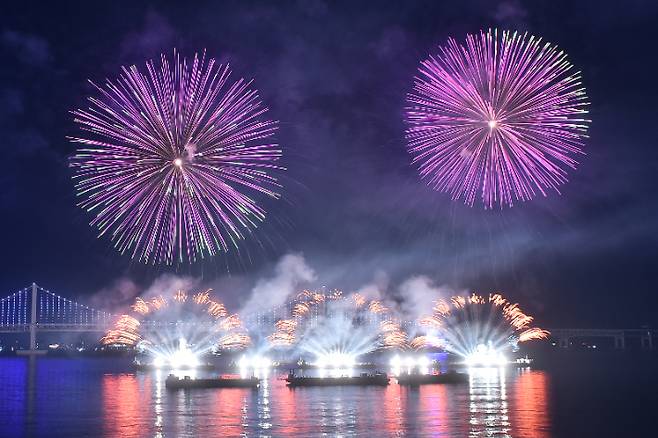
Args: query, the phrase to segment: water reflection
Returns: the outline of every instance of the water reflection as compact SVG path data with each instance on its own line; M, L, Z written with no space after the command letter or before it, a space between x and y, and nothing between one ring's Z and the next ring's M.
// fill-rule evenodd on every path
M163 389L164 385L161 371L157 370L155 373L154 392L154 413L155 417L154 426L154 436L157 438L161 438L164 436L163 431Z
M508 405L506 387L506 368L473 368L469 370L470 377L469 386L469 412L470 436L510 436L510 422L508 412Z
M550 436L550 430L548 398L548 378L546 372L529 369L484 368L470 370L469 397L469 435L474 437L481 436L503 436L537 438L545 438Z
M218 423L216 426L222 429L212 431L212 436L239 436L244 434L247 429L249 422L249 401L251 391L243 389L230 388L219 391L213 391L212 403L214 408L214 415Z
M1 436L16 436L31 431L47 431L54 424L65 428L69 436L95 430L95 435L132 437L199 436L311 436L322 434L330 436L433 436L456 437L501 436L543 438L550 436L548 405L549 378L546 372L510 369L471 370L470 383L465 385L426 385L414 388L401 386L393 379L388 387L350 387L288 388L277 374L265 376L259 389L215 389L188 391L168 391L164 385L167 372L133 373L87 372L82 365L68 371L68 362L57 365L59 379L53 377L54 362L40 364L30 372L29 362L25 361L0 370L0 374L8 383L0 420L4 420ZM64 405L62 400L71 400L71 404ZM79 420L71 419L78 414Z
M104 420L103 424L105 436L139 437L144 435L145 430L150 430L151 404L151 378L142 378L140 383L134 374L127 374L113 375L107 374L103 376L102 385Z
M513 398L514 400L514 408L512 415L516 428L516 436L522 437L541 438L546 438L550 436L550 427L548 411L549 389L549 382L547 373L543 371L538 371L527 369L519 370L519 375L514 384Z
M398 385L391 385L385 389L383 400L383 409L384 429L389 436L404 436L406 430L403 415L405 411L405 407L401 393L401 387Z

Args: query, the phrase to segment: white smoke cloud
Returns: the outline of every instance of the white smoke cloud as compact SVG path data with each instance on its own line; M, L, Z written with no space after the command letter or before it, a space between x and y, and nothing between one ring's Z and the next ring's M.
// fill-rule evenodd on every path
M401 313L406 317L410 319L414 319L424 315L431 314L434 303L438 298L448 298L455 293L450 288L441 286L441 287L435 285L432 279L423 275L416 275L407 279L401 283L398 289L401 297L400 308Z
M161 295L170 295L179 290L181 290L192 293L199 285L199 280L191 277L183 277L170 274L163 274L153 281L149 287L140 295L144 298L149 298Z
M252 291L250 298L243 307L241 313L244 316L263 309L270 309L286 303L287 299L297 292L302 285L310 283L316 280L316 276L315 272L306 262L305 258L300 254L287 254L281 258L274 268L274 276L258 280Z
M191 277L182 277L170 274L163 274L157 278L146 288L137 284L131 279L127 277L122 277L116 280L110 285L101 289L89 298L89 305L94 308L115 313L126 311L133 302L134 298L138 296L148 299L160 295L168 296L179 290L183 290L189 292L193 291L199 285L200 281Z
M117 309L124 307L139 293L140 289L138 285L129 278L123 277L116 280L110 285L101 289L90 297L89 301L85 300L85 304L89 304L93 308L100 310L113 312Z
M390 281L389 276L384 270L377 270L372 281L358 288L356 292L362 295L369 300L385 300Z

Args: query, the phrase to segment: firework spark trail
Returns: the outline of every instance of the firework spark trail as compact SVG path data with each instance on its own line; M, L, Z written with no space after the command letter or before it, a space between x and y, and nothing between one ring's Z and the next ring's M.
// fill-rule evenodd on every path
M208 305L207 312L214 317L217 318L226 317L227 313L226 309L223 303L218 302L211 300L207 301Z
M404 346L407 340L406 335L400 326L400 322L392 318L390 310L381 301L375 300L368 301L365 297L357 293L346 296L340 290L333 290L325 294L306 290L296 295L296 302L292 309L292 318L275 321L275 331L267 338L272 346L292 346L302 341L300 334L309 334L300 332L308 329L307 323L314 313L313 309L320 304L330 305L334 302L339 314L333 317L345 319L346 323L351 324L353 319L360 319L360 316L366 316L365 320L370 319L365 315L369 315L379 322L373 326L370 334L373 339L372 343L383 349ZM327 334L325 338L330 338L332 334Z
M428 315L430 316L425 316L421 318L418 320L418 324L422 326L427 327L431 329L437 329L441 327L443 325L440 318L436 316L432 315ZM446 313L441 313L442 316Z
M289 320L280 320L275 323L275 326L277 330L283 331L291 333L295 330L297 325L297 321L292 319L287 319Z
M238 314L233 314L223 319L218 326L222 329L220 330L228 331L242 327L242 323Z
M172 66L163 54L159 68L151 61L146 64L146 74L134 66L124 69L116 81L107 80L105 87L94 85L100 96L89 98L90 108L73 111L74 120L86 135L69 139L73 142L82 144L71 160L81 207L96 214L90 224L99 228L99 235L109 235L118 250L146 263L183 263L229 251L254 230L265 217L265 211L254 196L278 198L279 185L273 173L283 169L276 164L283 152L270 138L277 130L277 122L264 117L267 111L250 82L243 79L231 80L229 67L196 55L190 63L175 52Z
M360 308L364 306L366 302L366 298L362 295L358 293L354 293L352 296L352 298L357 308Z
M209 295L211 290L209 289L207 290L202 292L198 292L198 293L194 295L193 299L195 303L199 304L203 304L207 303L210 299Z
M131 307L135 315L122 315L113 326L101 339L102 345L121 345L134 347L143 342L149 343L149 349L156 351L160 348L168 348L168 345L153 345L160 343L178 342L180 333L157 333L157 340L147 336L145 324L158 318L157 312L162 312L176 304L180 310L185 306L191 306L196 313L192 315L204 315L211 320L210 326L206 327L199 321L191 321L195 324L185 324L197 331L191 337L187 333L185 338L189 340L195 339L209 347L215 346L226 349L244 348L250 344L250 339L246 332L238 314L229 315L224 304L210 298L210 289L196 294L188 302L188 294L184 291L179 290L172 295L172 305L162 294L147 301L140 297L136 298L135 302ZM149 321L143 319L148 314ZM180 318L180 314L176 314L175 318Z
M412 349L417 350L430 347L434 348L438 348L445 347L445 344L438 338L434 336L424 335L420 335L413 338L409 343L409 345Z
M381 302L377 300L372 300L374 301L371 301L368 307L370 311L377 314L380 313L384 313L388 311L388 308L384 306Z
M187 299L187 295L185 291L180 290L176 292L173 297L174 300L180 303L184 303Z
M329 301L335 301L342 298L342 292L337 290L333 290L326 294L315 291L305 290L297 294L295 300L297 301L293 307L292 314L292 319L280 320L275 322L275 327L276 331L268 336L267 338L272 346L293 346L297 340L296 330L302 320L309 315L312 308L322 303Z
M143 300L144 299L138 297L135 302L132 306L132 310L143 315L147 314L149 312L150 308L149 309L149 304Z
M220 338L217 344L219 348L224 349L242 349L250 344L250 338L247 334L243 333L230 333L225 335Z
M419 318L418 322L420 326L426 329L429 333L419 335L412 339L409 344L411 348L417 349L442 346L458 354L465 355L472 351L478 344L485 344L491 341L497 349L505 344L512 344L534 340L546 339L550 333L546 330L536 327L529 327L534 318L523 312L517 303L511 303L500 294L491 294L487 297L473 293L469 297L454 296L447 300L437 300L433 308L433 314Z
M579 72L574 72L564 52L537 37L504 31L490 30L476 35L468 35L463 46L451 38L439 52L422 62L413 90L407 97L408 105L406 112L408 150L419 167L421 176L435 190L449 193L453 200L463 199L465 204L472 206L478 194L486 208L512 206L515 201L528 201L539 193L546 197L548 190L559 192L559 187L568 181L566 168L575 169L578 163L572 156L581 154L590 121L586 118L588 102Z
M152 298L150 305L154 307L156 310L160 310L160 309L168 306L168 302L167 301L162 295Z
M110 329L100 341L105 345L117 344L128 345L136 345L141 339L139 332L140 321L129 315L121 315L115 324L114 328Z

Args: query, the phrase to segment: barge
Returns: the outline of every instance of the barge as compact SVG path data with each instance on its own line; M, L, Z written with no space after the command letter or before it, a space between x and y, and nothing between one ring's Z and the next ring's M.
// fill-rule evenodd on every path
M165 381L165 387L168 389L217 388L257 388L261 381L255 377L244 378L234 377L200 378L191 378L187 375L182 379L172 374L170 374Z

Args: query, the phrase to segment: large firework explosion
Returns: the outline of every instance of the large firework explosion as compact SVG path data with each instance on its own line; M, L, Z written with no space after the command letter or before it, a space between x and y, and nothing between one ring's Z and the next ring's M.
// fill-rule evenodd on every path
M250 339L237 314L229 314L223 303L212 298L210 289L190 295L180 290L169 296L159 295L150 299L136 298L130 312L120 316L113 327L101 339L102 345L119 345L136 347L156 356L160 355L164 356L188 345L180 345L181 340L190 345L194 353L205 353L212 350L233 350L246 348L250 343Z
M559 193L559 187L567 181L567 168L575 169L577 162L573 156L581 154L589 122L586 116L588 103L579 72L575 72L563 51L537 37L505 31L490 30L476 35L468 35L463 45L451 38L437 53L422 62L413 90L408 96L406 113L408 149L428 185L438 191L450 193L453 200L461 199L471 207L478 195L486 208L512 206L514 202L530 200L540 193L545 196L550 189Z
M291 318L275 321L275 331L268 338L272 347L293 347L300 353L310 353L318 357L338 353L355 357L375 350L402 347L406 341L406 336L400 327L399 321L393 317L390 309L379 300L369 300L359 293L344 295L341 291L335 290L327 294L313 291L304 291L297 296L293 305Z
M491 351L503 351L507 349L516 349L519 342L548 338L549 331L531 326L533 318L522 311L518 304L510 302L500 294L490 294L488 298L474 293L469 296L453 296L448 300L440 299L435 302L432 313L421 318L417 321L422 333L410 340L410 347L417 349L429 347L439 347L463 357L467 357L477 351L479 347L484 346Z
M71 141L82 144L71 160L81 207L96 214L90 224L99 228L100 236L108 234L119 251L146 263L190 262L227 251L255 229L258 223L264 220L265 212L258 198L277 198L279 186L273 172L283 169L276 164L283 152L271 138L277 128L277 122L264 117L267 110L249 81L231 79L229 67L195 54L191 63L174 52L172 65L163 54L159 67L148 61L145 74L134 66L122 68L122 74L114 81L108 79L104 87L93 84L100 95L89 98L90 108L73 111L74 120L85 134L81 137L70 137Z

